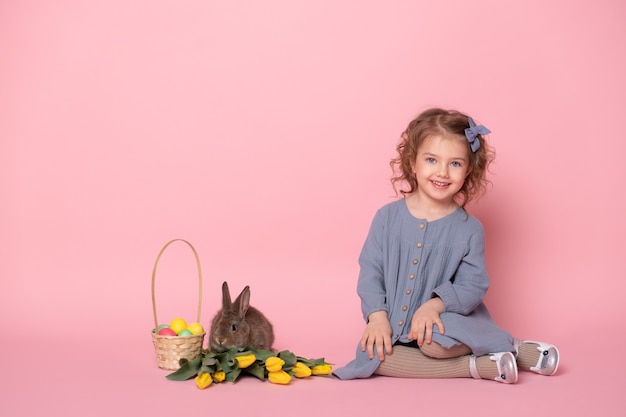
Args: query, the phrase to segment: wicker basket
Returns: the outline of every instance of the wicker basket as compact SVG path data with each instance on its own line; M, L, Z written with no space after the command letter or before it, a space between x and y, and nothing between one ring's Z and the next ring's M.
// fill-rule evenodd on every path
M191 249L196 259L199 282L199 291L197 317L196 321L200 323L202 299L202 276L200 263L198 255L194 247L188 241L181 239L175 239L168 242L161 250L156 258L152 274L152 299L155 329L152 332L152 340L155 348L158 367L162 369L171 370L176 370L180 368L180 359L186 359L190 360L199 356L202 351L205 332L199 335L181 336L170 336L158 335L156 331L158 324L155 294L155 280L157 268L159 260L167 247L171 244L178 241L186 243Z

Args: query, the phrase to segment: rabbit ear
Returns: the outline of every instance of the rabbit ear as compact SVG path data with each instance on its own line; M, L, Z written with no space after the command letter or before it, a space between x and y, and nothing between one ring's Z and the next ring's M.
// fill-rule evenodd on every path
M231 299L228 285L226 281L224 281L222 287L222 306L225 310L230 308L231 306Z
M239 295L235 301L233 305L233 309L239 311L239 317L243 319L247 313L250 303L250 291L249 286L246 286Z

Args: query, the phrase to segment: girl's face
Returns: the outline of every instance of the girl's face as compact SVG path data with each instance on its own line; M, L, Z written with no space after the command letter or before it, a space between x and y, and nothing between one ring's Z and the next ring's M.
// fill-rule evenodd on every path
M455 195L462 187L469 172L469 155L466 140L463 136L455 135L439 135L426 138L418 149L417 157L413 167L418 185L417 192L421 199L439 205L448 205L453 203Z

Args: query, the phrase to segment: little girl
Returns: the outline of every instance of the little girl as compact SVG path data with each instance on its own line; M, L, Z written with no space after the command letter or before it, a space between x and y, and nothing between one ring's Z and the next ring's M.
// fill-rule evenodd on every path
M518 340L495 324L483 302L489 283L485 262L484 231L479 221L465 211L466 204L483 193L487 184L486 172L494 154L484 138L490 131L461 112L430 108L409 123L397 148L398 156L390 162L394 173L392 184L397 193L400 183L408 188L399 190L405 197L386 205L377 211L359 258L360 270L357 287L366 326L354 360L333 373L341 379L365 378L374 374L399 377L428 378L471 377L515 384L519 369L552 376L558 368L559 353L556 347L548 343Z

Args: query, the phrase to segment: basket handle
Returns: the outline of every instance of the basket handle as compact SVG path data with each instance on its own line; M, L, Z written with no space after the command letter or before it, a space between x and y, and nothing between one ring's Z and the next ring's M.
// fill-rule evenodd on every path
M160 251L155 261L152 273L152 299L154 319L155 325L154 330L158 329L158 324L156 307L155 290L155 282L156 274L158 263L162 255L168 246L173 243L179 241L186 243L189 246L193 253L196 261L199 281L199 285L198 290L199 290L198 303L197 317L196 322L200 322L201 313L202 297L202 275L200 262L198 254L196 250L192 244L186 240L182 239L173 239L164 245L164 247Z

